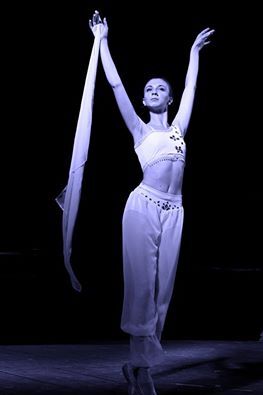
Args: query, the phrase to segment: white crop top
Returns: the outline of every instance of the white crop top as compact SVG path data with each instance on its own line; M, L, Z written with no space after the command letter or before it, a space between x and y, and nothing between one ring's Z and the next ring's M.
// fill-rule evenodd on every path
M157 162L161 160L180 160L185 162L186 150L186 146L184 140L180 131L177 126L172 125L168 130L155 130L151 127L151 131L142 138L134 147L140 163L143 170L148 166L152 165Z

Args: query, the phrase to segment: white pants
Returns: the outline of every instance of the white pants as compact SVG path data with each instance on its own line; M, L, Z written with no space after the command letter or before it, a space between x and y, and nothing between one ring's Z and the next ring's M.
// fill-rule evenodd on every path
M182 205L182 196L165 193L156 190L141 183L130 195L126 204L123 217L123 260L124 282L124 297L121 324L122 330L130 334L131 359L134 366L152 366L161 360L163 351L160 343L161 335L173 290L180 248L184 213Z

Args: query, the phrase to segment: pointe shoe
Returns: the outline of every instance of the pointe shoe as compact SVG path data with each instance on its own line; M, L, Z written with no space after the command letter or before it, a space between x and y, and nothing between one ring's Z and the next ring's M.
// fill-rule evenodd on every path
M137 374L137 378L136 376L138 388L140 392L138 393L141 395L157 395L156 391L155 390L153 381L150 373L149 368L139 368Z
M123 364L122 371L125 378L128 383L128 394L131 395L141 395L141 393L139 391L136 379L135 370L135 368L129 363Z

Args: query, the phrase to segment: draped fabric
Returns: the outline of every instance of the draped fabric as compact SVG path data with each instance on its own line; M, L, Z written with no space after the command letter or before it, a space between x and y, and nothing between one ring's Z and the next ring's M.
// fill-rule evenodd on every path
M71 284L76 291L81 292L81 285L73 270L71 260L73 234L80 201L84 167L88 157L88 153L92 121L92 114L94 97L94 93L99 53L100 39L99 31L97 30L94 38L94 42L88 67L81 103L77 125L75 136L67 186L62 191L55 200L63 210L62 230L63 234L63 247L64 263L70 277Z

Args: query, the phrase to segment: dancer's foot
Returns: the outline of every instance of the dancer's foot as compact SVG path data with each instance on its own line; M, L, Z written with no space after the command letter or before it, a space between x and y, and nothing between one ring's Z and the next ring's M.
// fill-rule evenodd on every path
M140 392L138 393L141 395L157 395L156 391L155 390L153 381L150 373L150 369L148 368L138 368L137 376L136 376L138 388Z
M131 395L141 395L141 393L139 391L136 379L136 368L135 368L129 363L123 364L122 371L125 378L128 383L128 394Z

